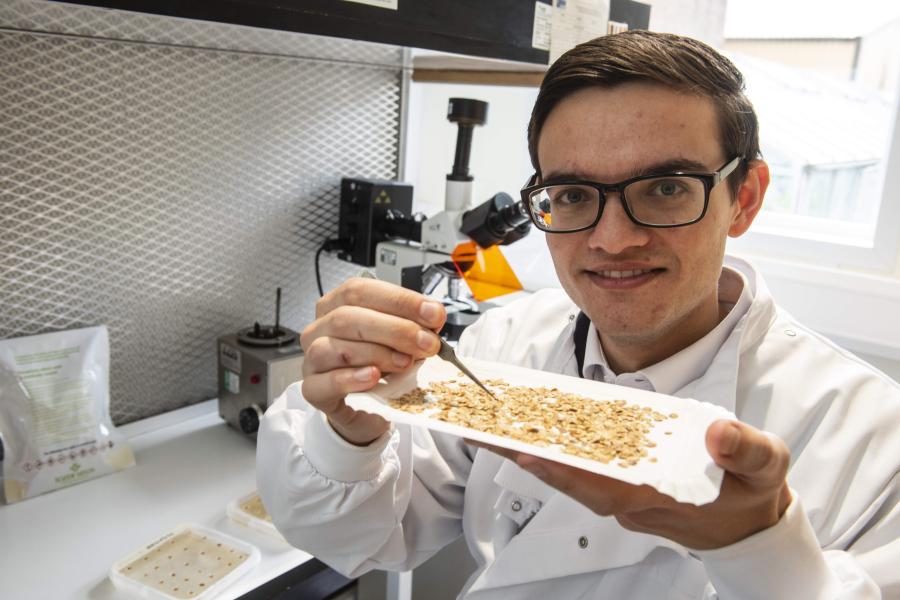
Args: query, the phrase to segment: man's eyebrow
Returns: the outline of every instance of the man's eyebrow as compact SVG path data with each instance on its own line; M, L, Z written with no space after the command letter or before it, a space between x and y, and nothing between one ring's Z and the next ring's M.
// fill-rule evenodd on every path
M601 183L615 183L622 180L647 175L665 174L676 172L701 172L706 173L712 171L709 167L701 162L686 158L676 158L641 166L634 169L623 178L616 181L605 181ZM583 173L566 171L548 173L542 180L543 185L580 180L589 180Z
M711 172L710 168L701 162L686 158L676 158L661 162L643 166L636 169L627 178L648 175L663 174L677 172Z
M559 182L563 182L581 180L587 179L579 173L573 172L555 172L546 175L540 178L541 183L546 184L551 184Z

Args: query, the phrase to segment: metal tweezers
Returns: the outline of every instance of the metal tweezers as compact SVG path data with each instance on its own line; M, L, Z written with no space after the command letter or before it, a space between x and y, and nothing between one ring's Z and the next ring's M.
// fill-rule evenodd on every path
M440 338L440 349L438 353L439 357L453 364L457 367L468 377L492 398L498 400L496 396L462 363L456 355L452 347L442 338Z
M492 398L499 401L495 395L459 360L453 349L444 339L439 337L440 343L440 349L438 353L439 357L453 364L457 367ZM375 275L367 269L363 269L358 276L360 277L377 279Z

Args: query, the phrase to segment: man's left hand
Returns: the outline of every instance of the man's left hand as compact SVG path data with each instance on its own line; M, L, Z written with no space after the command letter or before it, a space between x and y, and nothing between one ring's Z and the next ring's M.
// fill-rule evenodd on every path
M720 420L713 423L707 430L706 445L713 460L726 471L719 496L714 502L700 506L678 502L647 485L638 486L531 455L476 443L513 461L551 486L568 495L599 515L615 517L622 526L629 530L662 536L691 549L704 550L730 545L777 523L791 502L791 495L786 480L790 457L789 449L781 439L740 422Z

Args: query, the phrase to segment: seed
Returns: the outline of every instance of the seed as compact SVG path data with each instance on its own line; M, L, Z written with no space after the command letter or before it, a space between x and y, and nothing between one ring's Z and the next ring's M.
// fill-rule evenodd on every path
M628 403L624 400L596 400L554 388L517 386L498 379L485 381L502 403L498 408L497 402L473 384L460 381L446 381L434 382L424 388L417 388L390 401L391 407L415 414L427 413L428 417L543 447L555 447L566 453L605 463L613 461L624 468L635 465L647 454L646 449L657 446L647 438L656 423L670 418L652 409ZM550 403L553 409L547 410Z

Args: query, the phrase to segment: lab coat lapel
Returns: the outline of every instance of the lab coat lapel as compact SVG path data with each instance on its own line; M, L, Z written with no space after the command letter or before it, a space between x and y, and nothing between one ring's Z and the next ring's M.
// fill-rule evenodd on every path
M728 256L726 262L730 267L742 271L747 279L751 294L754 299L748 311L739 321L732 332L717 352L706 372L675 393L676 396L693 398L697 400L721 406L733 413L737 413L741 409L736 405L737 385L742 354L754 345L765 335L776 319L776 308L769 292L764 283L743 260Z
M740 333L737 329L742 327L743 321L736 326L735 330L719 350L713 359L706 373L701 377L690 382L674 394L679 397L686 398L692 398L699 401L721 406L734 414L736 403L736 393L738 370L740 359Z
M574 500L548 486L510 461L504 461L495 478L495 483L515 493L544 502L543 506L521 532L514 536L496 557L494 562L473 584L469 591L476 597L479 592L531 582L620 567L640 562L656 547L667 547L686 555L684 548L664 538L627 531L613 518L598 516Z

